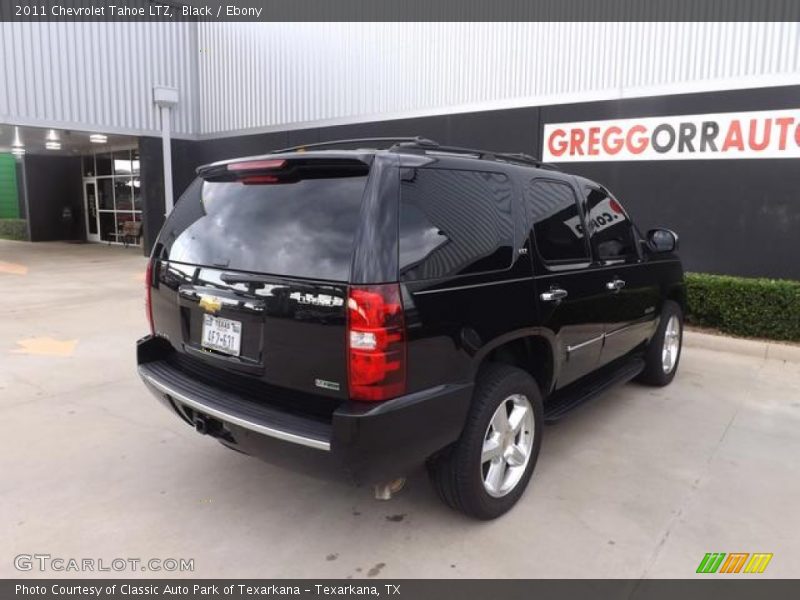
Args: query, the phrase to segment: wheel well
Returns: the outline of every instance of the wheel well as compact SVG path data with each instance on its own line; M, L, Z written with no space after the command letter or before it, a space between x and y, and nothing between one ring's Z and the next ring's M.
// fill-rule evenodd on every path
M666 298L675 302L679 305L682 311L685 315L687 311L687 296L685 287L681 286L682 287L675 287L671 289L667 292Z
M551 347L545 337L531 336L512 340L490 351L481 363L481 368L489 363L499 363L517 367L527 372L536 380L543 397L546 397L549 393L553 375L553 359Z

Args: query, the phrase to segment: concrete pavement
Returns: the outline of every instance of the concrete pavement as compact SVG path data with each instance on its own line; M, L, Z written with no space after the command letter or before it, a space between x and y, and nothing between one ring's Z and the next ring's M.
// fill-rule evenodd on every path
M747 577L800 577L800 363L687 346L675 381L668 388L654 389L632 384L617 389L546 430L542 450L531 487L514 511L490 524L471 521L441 505L422 471L411 474L408 489L389 503L375 502L367 490L277 468L231 451L187 427L149 396L135 374L134 340L145 332L142 275L146 263L139 250L104 246L0 241L0 279L0 470L0 540L0 577L42 576L15 571L12 559L20 553L45 553L62 558L194 558L194 577L692 577L705 552L774 552L765 574ZM170 573L122 572L123 576L164 576ZM90 576L95 574L49 572L46 576Z

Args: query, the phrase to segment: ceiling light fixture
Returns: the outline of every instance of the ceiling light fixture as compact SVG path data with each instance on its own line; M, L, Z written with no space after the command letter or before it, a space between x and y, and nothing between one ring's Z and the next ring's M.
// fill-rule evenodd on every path
M61 143L57 141L47 141L45 145L46 149L49 150L60 150L61 148Z
M90 142L99 144L103 144L107 142L107 136L102 134L91 134L89 140L90 138Z
M59 137L58 132L54 129L50 129L46 138L46 141L54 142L58 142L59 141Z
M26 151L23 147L16 146L12 148L11 153L16 156L20 157L24 155Z

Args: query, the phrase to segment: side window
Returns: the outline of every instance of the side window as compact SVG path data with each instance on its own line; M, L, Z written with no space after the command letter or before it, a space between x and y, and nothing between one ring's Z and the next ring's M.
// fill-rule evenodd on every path
M526 187L525 197L529 220L533 222L533 230L537 252L544 261L549 263L584 262L590 260L582 229L577 200L572 187L565 183L548 180L534 180Z
M593 250L599 260L634 260L638 259L636 244L636 237L630 220L620 203L603 190L596 188L586 188L585 205L586 225L589 232Z
M513 257L512 183L505 174L492 172L415 168L401 169L401 194L399 224L400 275L403 280L433 279L507 269L511 266Z

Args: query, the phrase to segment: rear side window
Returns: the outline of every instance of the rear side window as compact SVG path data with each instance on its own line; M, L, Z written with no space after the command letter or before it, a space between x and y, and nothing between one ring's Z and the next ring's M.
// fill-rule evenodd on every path
M359 224L360 209L367 178L366 172L356 175L318 177L283 183L256 184L239 181L206 181L197 178L177 203L162 232L160 239L170 260L186 263L270 274L337 281L347 281L349 277L355 233Z
M399 247L401 280L435 279L507 269L511 266L513 253L512 184L505 174L493 172L416 168L401 170L401 196L399 222Z
M525 191L526 208L529 218L533 223L534 238L537 251L544 261L553 263L564 262L588 261L589 257L577 204L577 199L573 190L568 184L549 180L533 180L527 187Z

